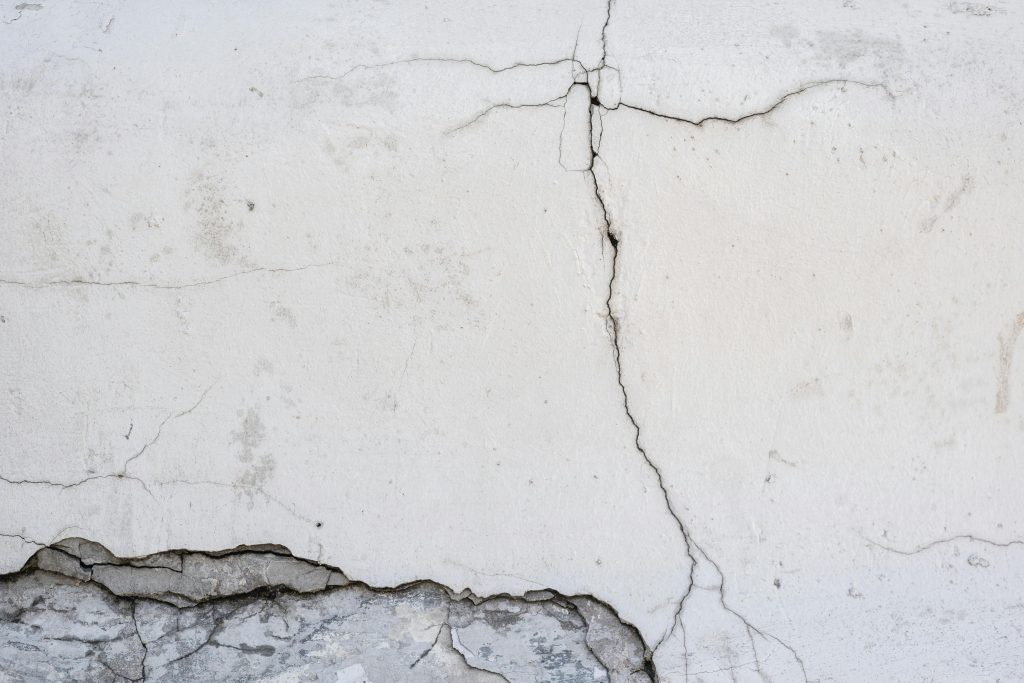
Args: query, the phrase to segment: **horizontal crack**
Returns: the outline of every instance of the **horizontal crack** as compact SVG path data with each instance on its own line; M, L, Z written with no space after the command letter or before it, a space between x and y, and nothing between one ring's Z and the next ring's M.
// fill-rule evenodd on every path
M835 84L856 85L866 88L875 88L883 90L890 99L895 99L895 95L886 84L857 81L849 79L828 79L809 83L793 91L787 93L765 109L745 114L735 118L713 115L698 119L692 119L660 112L621 101L618 106L650 115L663 119L687 124L692 126L701 127L710 122L719 122L731 124L737 124L750 119L769 115L786 102L796 96L813 89Z
M496 74L511 71L522 68L529 68L551 66L558 66L567 64L584 68L574 57L548 61L536 62L520 62L498 67L474 60L463 58L416 57L373 64L362 64L354 66L339 75L321 74L315 74L298 79L294 82L301 82L311 80L343 80L354 73L363 71L383 69L396 66L425 63L430 64L458 64L471 66L489 71Z
M1013 540L1002 542L992 540L970 534L960 534L951 537L935 540L908 550L887 545L864 537L867 542L873 546L886 551L906 556L915 555L921 553L938 546L959 541L969 541L986 545L1005 548L1019 545L1024 546L1024 540Z
M90 482L105 479L120 479L133 481L139 483L148 494L152 497L152 492L143 480L137 477L121 473L109 473L111 474L95 475L71 482L58 482L46 480L18 479L11 479L0 475L0 481L13 485L33 485L53 487L63 489L72 489Z
M312 268L320 268L338 265L336 261L316 263L298 267L280 268L261 267L234 273L211 279L177 284L154 283L130 280L116 281L106 281L79 279L78 278L35 282L10 279L0 279L0 285L10 285L36 289L57 286L89 286L112 287L129 287L176 290L207 286L232 279L259 273L289 273L298 272Z
M22 541L27 544L34 545L38 547L46 547L46 544L36 541L25 536L20 534L10 533L0 533L0 537L11 538L16 538Z

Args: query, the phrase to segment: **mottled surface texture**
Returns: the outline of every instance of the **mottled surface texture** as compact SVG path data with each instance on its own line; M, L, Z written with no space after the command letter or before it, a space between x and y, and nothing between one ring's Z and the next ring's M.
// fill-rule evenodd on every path
M21 572L0 579L0 681L325 681L355 683L385 683L391 681L453 681L529 683L650 683L648 654L636 630L620 621L610 608L588 596L565 597L544 591L520 598L498 597L484 599L424 581L387 590L350 582L340 572L292 557L281 549L238 549L221 553L176 552L126 560L114 557L101 546L75 539L39 551Z
M140 675L123 599L144 595L154 678L238 657L238 667L316 665L358 651L368 677L376 654L402 652L397 679L438 667L500 668L508 680L591 677L610 631L578 628L589 607L521 602L535 591L594 596L640 633L660 683L955 683L1023 680L1024 617L1024 0L911 0L303 0L14 0L0 6L0 573L18 572L35 552L73 538L89 538L119 557L251 547L249 558L183 555L143 569L100 559L88 573L94 597L68 598L103 657L49 624L73 665ZM412 585L390 638L372 625L309 657L300 643L355 590ZM36 560L79 582L84 569L53 552ZM496 598L481 604L441 597L436 585ZM263 580L286 592L271 606L248 593ZM634 657L608 657L606 670L632 671ZM367 606L387 612L398 594L374 595ZM174 662L216 629L215 644ZM278 559L282 546L313 567ZM418 666L402 668L436 640Z

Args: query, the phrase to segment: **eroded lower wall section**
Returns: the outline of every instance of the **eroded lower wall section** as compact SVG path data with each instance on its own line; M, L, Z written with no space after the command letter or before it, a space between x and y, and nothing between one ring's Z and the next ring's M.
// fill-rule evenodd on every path
M656 679L645 644L633 627L622 622L610 607L593 598L537 590L521 597L497 596L484 598L425 581L392 588L377 588L349 580L341 571L295 557L279 546L250 547L215 553L176 551L129 559L117 558L99 544L71 538L39 550L20 572L0 578L0 681L285 681L324 680L347 682L413 681L647 683Z

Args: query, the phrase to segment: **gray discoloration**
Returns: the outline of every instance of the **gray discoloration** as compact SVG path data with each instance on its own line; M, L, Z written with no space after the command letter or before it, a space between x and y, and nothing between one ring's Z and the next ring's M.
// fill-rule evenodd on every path
M123 560L96 543L72 538L40 550L19 573L0 578L0 670L12 680L166 681L273 680L414 681L460 680L477 683L560 682L651 683L645 667L649 653L635 629L621 621L610 608L589 596L564 597L550 591L538 591L529 599L509 597L480 598L425 581L386 590L350 582L339 571L294 557L274 545L211 553L173 551Z
M223 182L217 178L199 175L195 179L185 206L194 213L197 223L194 240L196 244L202 252L212 260L221 264L225 264L235 259L238 254L238 247L233 241L235 233L240 226L240 221L232 213L224 195Z
M252 503L253 494L269 482L276 468L276 462L268 455L262 455L258 462L247 467L235 481L236 486L241 490L246 492L250 500L250 508Z
M251 462L253 458L253 452L262 442L266 435L266 431L259 414L254 408L249 407L243 418L239 429L232 434L234 440L242 445L242 452L238 457L243 462Z
M954 14L963 14L975 16L989 16L995 14L1005 14L1007 10L994 4L966 2L952 2L949 6L950 11Z
M579 683L608 679L606 670L586 646L587 623L572 604L564 605L552 601L529 603L514 599L499 598L476 605L464 602L454 604L449 622L455 632L456 646L465 656L468 663L476 668L499 672L513 683L537 680L538 672L544 672L547 680Z
M922 223L921 232L929 232L933 229L935 225L943 216L957 208L964 196L970 193L974 187L974 179L969 175L965 175L961 178L959 186L950 193L943 202L941 197L937 196L933 199L933 203L937 206L941 205L938 212L928 217Z
M1005 413L1008 409L1010 398L1010 382L1013 360L1017 342L1021 332L1024 328L1024 312L1017 315L1007 335L999 337L999 347L996 405L995 413Z

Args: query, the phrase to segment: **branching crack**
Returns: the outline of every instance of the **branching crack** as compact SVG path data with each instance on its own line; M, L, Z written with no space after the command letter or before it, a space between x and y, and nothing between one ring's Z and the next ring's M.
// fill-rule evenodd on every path
M182 411L167 416L158 426L155 435L147 442L133 455L128 458L124 463L121 470L121 476L125 475L129 465L143 455L147 449L154 445L160 437L164 426L171 421L180 418L193 412L203 401L216 384L215 382L202 392L198 399L188 408Z
M634 446L646 465L653 473L668 512L676 524L687 548L687 553L691 562L691 574L696 561L690 549L691 541L689 533L681 517L674 508L661 470L655 462L650 458L641 442L641 430L630 406L628 392L624 384L620 341L621 323L614 311L613 300L616 294L620 249L620 239L617 235L609 216L608 209L594 169L588 171L593 184L594 195L603 215L605 236L612 250L611 273L608 284L608 293L605 301L617 381L623 400L623 409L633 429ZM674 623L679 621L686 596L689 592L689 587L680 600L675 614ZM653 648L655 649L674 632L674 625ZM600 159L595 150L594 155L595 161Z
M424 659L434 648L437 644L443 630L447 626L446 622L439 625L434 639L429 647L428 647L410 664L409 668L412 669Z
M415 668L437 645L445 628L450 628L451 606L448 604L446 616L442 623L438 625L438 629L434 639L429 647L425 649L409 667L411 669Z
M610 214L605 192L602 188L595 171L595 162L601 161L600 152L591 135L592 164L586 172L591 180L594 198L601 212L604 235L612 251L612 262L605 305L618 386L621 391L624 411L633 429L635 449L654 476L662 495L665 506L680 532L691 564L686 589L679 601L671 626L651 649L655 651L683 625L682 617L686 602L694 587L694 572L698 562L695 552L712 565L721 579L718 595L722 608L738 618L746 627L756 660L757 651L753 644L753 633L774 641L789 651L800 666L805 683L808 679L804 662L793 648L778 638L759 629L726 604L724 575L721 570L694 541L681 515L674 507L660 467L652 460L642 442L641 429L632 409L623 376L621 336L621 320L615 312L614 303L617 291L622 233L615 225ZM709 117L696 121L670 116L622 103L617 105L656 116L700 126L712 120L734 123L768 114L792 97L813 88L832 83L855 83L868 87L882 87L891 98L891 92L883 84L870 84L844 80L830 80L811 83L784 96L767 109L734 119L722 117ZM608 0L606 17L600 36L602 52L600 66L607 64L607 33L611 18L614 0ZM603 109L596 92L587 84L591 97L590 116L600 115ZM684 630L683 637L685 678L689 679L688 661ZM759 661L756 670L761 671Z
M512 683L509 679L499 672L476 666L470 663L466 654L460 648L455 646L453 633L449 623L443 624L439 633L445 640L444 644L462 660L467 667L474 670L492 674L499 677L507 683Z
M152 439L142 446L140 450L126 460L120 472L96 475L92 475L73 482L60 482L38 479L13 479L0 475L0 481L13 485L30 485L54 487L64 489L72 489L93 481L108 479L130 480L139 483L149 496L153 498L153 493L145 481L138 477L127 474L128 465L141 456L159 439L163 428L167 423L190 413L195 410L206 397L209 391L216 385L216 381L202 393L197 401L187 409L171 415L164 419L158 426L156 433Z
M218 645L214 640L226 621L248 606L243 603L222 614L214 615L213 622L213 626L203 641L198 646L184 654L164 662L161 667L165 669L176 663L191 657L199 652L206 647Z
M471 119L466 122L446 131L445 135L451 136L474 125L496 110L505 109L518 109L548 107L556 107L561 105L564 101L566 96L563 94L556 98L544 102L536 103L522 103L518 104L506 103L499 103L490 105L481 111Z

